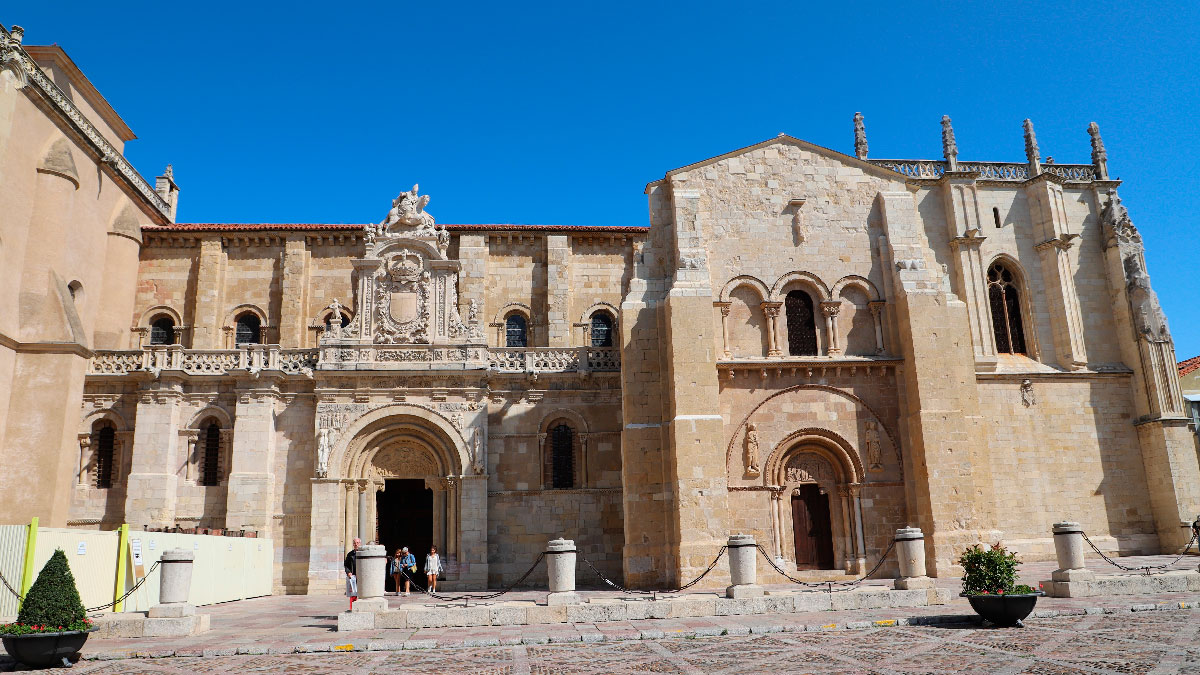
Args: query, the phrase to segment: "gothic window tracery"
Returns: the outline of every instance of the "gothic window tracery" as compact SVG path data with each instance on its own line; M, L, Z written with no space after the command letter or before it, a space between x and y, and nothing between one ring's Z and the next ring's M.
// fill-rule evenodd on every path
M611 316L607 312L599 311L592 315L590 328L591 334L591 347L613 347L613 338L614 322Z
M150 338L149 343L152 345L165 345L174 344L175 340L175 324L171 317L167 316L160 316L151 323L150 330Z
M244 312L237 317L235 327L235 345L250 344L257 344L261 342L261 321L258 316L251 312Z
M519 313L515 312L508 315L505 320L505 328L506 346L510 347L523 348L528 346L527 322L525 317Z
M991 265L987 273L989 302L992 315L997 353L1026 354L1026 347L1019 293L1016 277L1010 269L1002 263L998 262Z
M788 339L789 355L817 355L816 325L812 298L805 291L795 290L788 293L785 298L785 310Z

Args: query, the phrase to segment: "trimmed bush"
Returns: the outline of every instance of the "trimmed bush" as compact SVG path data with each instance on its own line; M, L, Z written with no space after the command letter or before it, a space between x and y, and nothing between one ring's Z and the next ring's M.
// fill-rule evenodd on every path
M30 589L20 609L17 623L31 626L62 627L66 628L84 621L86 614L65 554L59 548L41 570L35 582Z

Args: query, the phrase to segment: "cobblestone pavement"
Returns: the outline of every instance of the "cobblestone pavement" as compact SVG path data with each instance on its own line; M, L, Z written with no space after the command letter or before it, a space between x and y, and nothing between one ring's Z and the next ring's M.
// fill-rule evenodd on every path
M693 638L659 638L591 643L521 645L389 652L365 652L90 661L78 663L72 672L92 674L231 673L459 673L511 674L604 673L1038 673L1200 673L1200 611L1180 610L1064 616L1030 620L1024 629L983 628L973 623L811 632L778 632Z

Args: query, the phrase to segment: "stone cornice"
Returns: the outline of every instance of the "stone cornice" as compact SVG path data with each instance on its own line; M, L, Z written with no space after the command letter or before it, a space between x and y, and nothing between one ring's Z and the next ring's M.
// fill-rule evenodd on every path
M81 139L92 148L103 164L108 166L112 174L139 196L166 223L171 223L170 206L107 139L96 128L70 99L44 72L8 30L0 26L0 65L19 74L24 84L22 88L29 92L32 87L50 110L58 114L68 127L76 131Z
M65 341L59 342L44 341L36 342L22 342L0 331L0 347L8 348L18 353L69 354L89 358L94 357L94 351L76 342L69 342Z

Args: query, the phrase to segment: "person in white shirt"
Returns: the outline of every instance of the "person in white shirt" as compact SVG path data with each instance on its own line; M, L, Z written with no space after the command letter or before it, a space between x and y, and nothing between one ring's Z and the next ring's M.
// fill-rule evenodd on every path
M429 592L436 592L436 586L438 577L443 570L442 563L438 554L436 546L431 546L430 551L425 560L425 572L427 576L428 588Z

